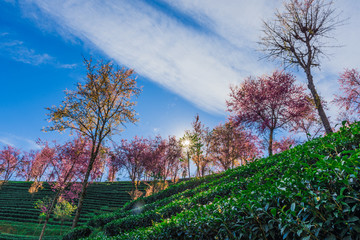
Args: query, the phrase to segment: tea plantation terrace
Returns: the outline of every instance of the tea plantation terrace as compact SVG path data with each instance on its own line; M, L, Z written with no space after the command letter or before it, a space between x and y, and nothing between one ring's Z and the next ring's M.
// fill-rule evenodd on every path
M217 174L176 184L163 191L148 197L143 197L127 203L121 208L115 211L97 216L89 220L87 224L74 229L65 234L63 239L149 239L285 239L360 239L360 187L359 183L360 159L360 124L356 123L349 126L342 126L339 131L295 147L280 154L257 160L246 165Z

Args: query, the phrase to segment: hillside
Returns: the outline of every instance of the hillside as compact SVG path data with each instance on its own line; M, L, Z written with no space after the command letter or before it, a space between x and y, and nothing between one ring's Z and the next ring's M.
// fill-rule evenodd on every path
M194 179L174 185L163 191L149 197L130 202L114 212L94 217L85 225L67 233L63 239L76 239L91 236L87 239L227 239L360 239L360 187L359 183L360 159L360 124L356 123L348 127L344 126L337 132L314 140L274 156L257 160L246 165L218 174L199 179Z
M44 188L35 193L31 194L28 191L32 183L30 182L10 182L1 187L0 194L0 239L38 239L42 226L39 219L40 210L33 207L36 200L41 199L52 194L48 184L44 182ZM89 185L86 198L84 202L84 208L80 220L80 225L84 224L91 218L101 213L112 211L122 206L131 199L128 193L131 189L131 182L115 182L113 183L94 183ZM64 222L63 227L61 227L61 222L57 219L51 218L45 234L47 239L59 239L61 234L70 229L72 223L72 219ZM140 185L140 190L144 190L144 185Z

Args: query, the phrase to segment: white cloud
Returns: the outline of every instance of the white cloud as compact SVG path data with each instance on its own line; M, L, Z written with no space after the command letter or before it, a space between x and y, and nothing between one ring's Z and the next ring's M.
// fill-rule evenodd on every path
M258 37L261 31L262 23L262 19L267 16L271 16L275 8L281 6L281 0L259 0L255 1L241 0L231 0L219 1L199 0L195 1L191 0L174 1L168 0L164 0L169 4L170 4L189 15L194 17L198 22L210 29L237 47L246 48L256 48L256 42L259 40Z
M57 66L60 68L71 69L75 68L76 66L77 68L77 64L58 64Z
M10 40L6 41L0 41L0 49L2 53L2 55L6 55L10 56L13 60L29 64L35 65L39 65L53 60L53 58L47 54L40 54L36 52L36 51L25 46L23 42L18 40ZM1 35L4 36L9 35L7 34L5 35Z
M11 141L10 142L8 138L2 137L0 139L0 143L2 143L4 145L9 145L13 147L14 147L14 145Z
M2 32L4 33L0 33L0 54L7 57L11 58L13 60L24 63L36 66L44 64L49 64L59 68L71 69L75 68L78 64L64 64L57 62L55 58L46 53L40 53L34 49L27 46L24 42L19 40L13 39L11 34L7 32Z
M258 39L261 34L262 20L272 19L276 8L281 8L281 0L259 0L255 1L235 0L216 1L204 0L188 0L176 1L164 0L170 6L196 22L205 31L199 31L196 27L185 24L180 20L170 14L148 5L145 1L105 1L101 2L85 0L73 1L52 1L28 0L32 10L36 5L38 9L33 15L41 10L42 16L35 15L36 20L44 22L48 19L57 23L56 28L61 35L65 32L91 44L119 63L124 64L135 69L138 73L160 84L207 111L218 113L223 113L225 109L225 100L228 96L229 84L239 82L248 75L259 75L270 72L276 67L275 63L258 61L260 53L256 52ZM334 74L334 69L338 69L346 63L351 65L358 64L355 53L360 51L356 42L359 37L357 29L359 18L355 9L359 9L359 1L339 0L336 6L344 7L344 15L353 17L350 27L340 29L336 35L340 35L339 42L345 42L346 46L329 61L324 62L323 69L329 74ZM320 89L326 91L325 95L330 98L329 89ZM324 87L325 83L318 86ZM331 79L332 83L337 80ZM331 84L325 86L335 86Z
M62 28L68 28L73 35L90 42L109 56L119 62L134 68L138 73L162 85L208 111L222 113L225 109L225 100L228 95L229 84L239 81L256 67L253 63L258 59L249 54L243 54L236 46L221 38L212 36L185 26L178 21L157 10L141 2L135 1L110 1L99 3L92 1L65 2L61 1L32 1L47 15L51 15Z
M6 133L1 133L0 138L0 142L3 146L8 145L27 151L29 150L40 149L40 147L36 142L32 140L21 136L17 136L12 134Z
M339 0L334 2L336 8L341 14L339 18L345 20L343 25L339 26L334 33L334 37L336 40L335 45L341 46L339 47L328 49L329 54L329 59L324 59L324 64L323 71L335 74L337 75L345 69L343 68L356 68L360 69L360 59L359 61L360 51L359 43L360 35L360 31L358 30L360 25L360 17L359 13L360 7L360 1Z

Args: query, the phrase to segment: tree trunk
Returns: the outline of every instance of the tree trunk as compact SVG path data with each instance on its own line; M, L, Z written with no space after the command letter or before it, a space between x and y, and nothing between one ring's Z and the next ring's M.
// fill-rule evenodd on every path
M310 90L313 97L316 109L317 109L321 120L326 132L326 134L332 133L333 132L328 119L324 110L319 96L315 88L315 86L313 82L313 77L310 71L307 71L306 73L308 81L308 87Z
M52 202L50 207L47 212L46 217L41 233L39 237L39 240L42 240L45 232L46 227L50 217L52 211L60 195L60 190L56 195Z
M95 151L96 152L91 154L90 162L89 163L82 186L82 190L79 197L79 200L76 213L73 221L72 228L73 229L76 227L80 217L81 209L82 211L83 202L85 197L87 185L91 170L92 170L93 164L97 156L98 150L98 149Z
M191 177L190 172L190 156L188 150L187 153L188 165L188 169L189 181Z
M269 137L269 141L268 152L269 156L272 156L273 154L273 148L272 150L273 142L273 133L274 129L271 128L270 131Z

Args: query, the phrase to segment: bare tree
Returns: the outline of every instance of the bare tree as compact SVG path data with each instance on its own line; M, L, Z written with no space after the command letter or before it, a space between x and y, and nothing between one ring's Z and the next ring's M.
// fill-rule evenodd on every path
M308 81L307 85L310 90L314 100L315 106L318 111L320 118L327 134L333 131L327 117L320 97L318 94L314 84L312 70L315 67L320 67L320 57L326 54L322 51L328 47L326 40L332 37L330 33L343 22L340 19L333 6L333 1L329 0L290 0L284 3L284 12L276 11L274 21L264 22L264 27L263 31L264 35L261 39L260 44L265 52L267 53L266 57L270 58L281 59L287 65L293 65L300 66L304 71Z

